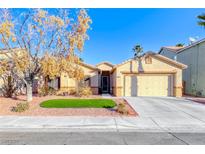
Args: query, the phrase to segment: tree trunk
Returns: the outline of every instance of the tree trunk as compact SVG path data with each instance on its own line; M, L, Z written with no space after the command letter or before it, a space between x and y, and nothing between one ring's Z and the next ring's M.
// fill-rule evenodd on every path
M48 89L49 91L48 84L48 77L45 77L44 86L46 94L48 94Z
M79 96L79 81L77 79L76 84L76 95Z
M27 98L27 102L33 101L32 100L32 83L27 83L26 86Z

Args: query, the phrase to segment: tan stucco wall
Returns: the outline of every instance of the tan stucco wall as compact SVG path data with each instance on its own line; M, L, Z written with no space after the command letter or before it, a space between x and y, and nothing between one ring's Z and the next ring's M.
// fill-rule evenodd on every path
M205 70L204 72L205 64L205 42L203 42L199 44L190 48L184 50L184 51L177 54L177 60L182 63L186 64L188 67L187 69L183 70L183 79L186 83L185 88L185 92L188 94L194 94L196 93L192 90L201 91L203 96L205 96Z
M112 70L112 67L106 64L107 63L103 63L98 65L97 64L97 68L99 68L99 69L104 71L108 71Z
M93 94L98 94L98 71L96 70L91 69L84 66L80 66L83 70L84 71L84 75L87 76L87 75L90 76L90 86L92 90ZM65 73L63 73L60 78L60 90L65 91L73 89L77 88L76 87L77 83L75 79L69 78L69 76Z
M174 96L182 96L182 71L181 69L171 65L167 63L162 61L155 58L152 58L152 64L145 64L145 62L144 57L141 62L141 64L135 60L133 60L126 62L122 65L118 66L114 72L112 73L116 75L116 80L114 84L113 85L114 88L112 89L115 89L113 94L117 96L121 96L125 95L123 93L124 86L128 86L126 85L124 85L124 78L125 74L122 73L124 72L131 72L136 73L140 71L149 72L160 72L163 74L166 72L177 72L175 73L174 74L174 82L173 84L174 88L177 87L177 92L174 93Z

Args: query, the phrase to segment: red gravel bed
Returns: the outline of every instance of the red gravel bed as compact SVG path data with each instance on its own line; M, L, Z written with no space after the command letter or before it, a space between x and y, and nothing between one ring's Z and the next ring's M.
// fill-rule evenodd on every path
M75 98L80 99L80 98L69 96L49 96L41 97L35 96L34 95L33 100L30 104L29 110L26 111L21 113L11 112L11 108L21 102L26 102L26 97L24 96L19 96L15 99L2 97L0 97L0 115L9 115L28 116L136 116L138 115L132 107L125 100L121 98L117 98L113 97L112 99L118 104L121 102L125 103L129 113L128 115L122 115L118 113L113 109L99 108L78 108L80 109L74 108L48 108L43 108L39 106L40 103L46 100L54 99L58 99ZM88 98L103 98L100 96L92 96ZM82 98L85 99L87 98Z

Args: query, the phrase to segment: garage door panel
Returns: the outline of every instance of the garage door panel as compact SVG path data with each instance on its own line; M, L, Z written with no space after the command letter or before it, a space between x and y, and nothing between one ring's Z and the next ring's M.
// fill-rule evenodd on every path
M172 76L164 75L133 75L131 76L127 76L125 77L124 86L124 92L125 96L171 96L173 93L173 78Z
M125 76L124 81L124 96L131 96L131 80L130 76Z
M168 76L151 76L147 75L149 76L138 76L138 81L139 79L138 86L138 96L168 96Z
M137 80L137 76L135 75L131 76L125 76L124 85L125 89L124 87L124 95L127 96L137 96L137 82L138 84Z

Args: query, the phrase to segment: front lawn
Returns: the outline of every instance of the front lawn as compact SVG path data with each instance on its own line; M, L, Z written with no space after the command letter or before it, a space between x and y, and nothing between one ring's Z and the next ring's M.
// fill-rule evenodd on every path
M55 99L51 100L48 100L41 103L40 106L46 108L112 108L116 106L116 104L113 100L109 99Z

